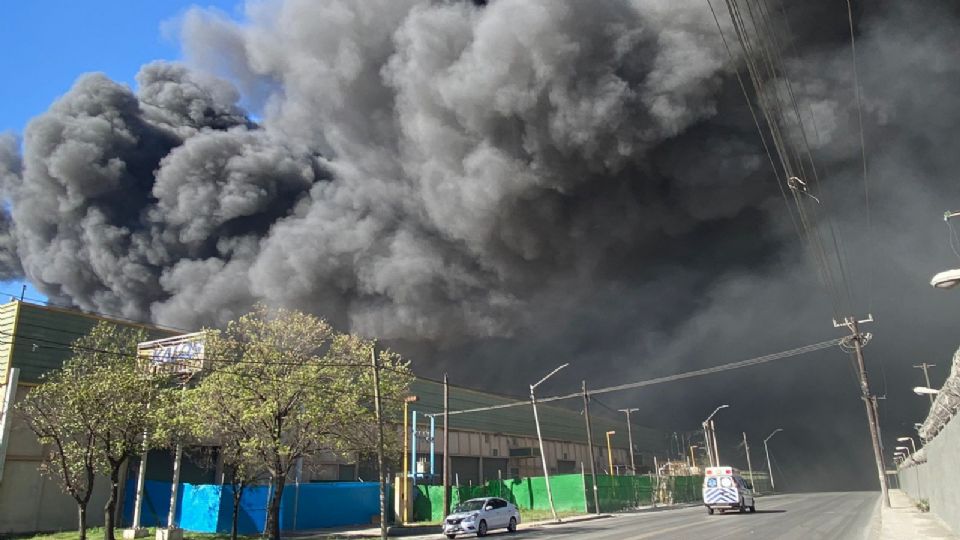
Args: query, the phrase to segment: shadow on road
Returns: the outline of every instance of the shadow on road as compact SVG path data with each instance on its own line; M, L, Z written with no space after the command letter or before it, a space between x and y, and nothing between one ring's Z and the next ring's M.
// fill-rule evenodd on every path
M770 514L785 513L788 511L784 509L765 510L759 509L751 513L760 514ZM750 514L749 512L745 513L742 513L736 510L732 511L725 512L713 514L715 515L728 516L735 516L746 515Z

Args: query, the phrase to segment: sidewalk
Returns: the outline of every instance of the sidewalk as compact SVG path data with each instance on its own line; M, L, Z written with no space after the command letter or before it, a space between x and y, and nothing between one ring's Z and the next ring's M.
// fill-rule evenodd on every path
M881 504L881 521L880 540L922 539L943 539L960 540L960 536L952 534L945 524L934 514L920 511L903 491L896 489L890 489L889 494L892 508L884 508Z

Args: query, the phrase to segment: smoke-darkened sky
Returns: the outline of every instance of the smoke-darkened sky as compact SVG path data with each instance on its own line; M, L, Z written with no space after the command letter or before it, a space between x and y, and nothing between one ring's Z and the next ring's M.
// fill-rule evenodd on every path
M491 2L305 1L250 2L239 19L197 7L179 19L184 62L157 61L142 66L133 89L98 73L84 74L17 137L0 137L0 180L10 208L0 223L0 278L27 278L49 297L82 308L186 328L222 324L259 301L320 313L342 328L383 339L413 360L416 370L429 376L448 370L457 383L516 393L561 362L572 366L542 387L547 392L645 379L774 352L843 335L830 322L836 311L795 228L735 76L743 62L728 56L706 2L700 0L557 2L503 0ZM955 295L927 286L931 274L955 264L941 212L960 203L952 125L960 120L957 9L932 1L853 3L872 216L867 220L846 8L835 1L786 8L782 54L807 125L821 183L820 227L835 227L853 298L844 309L875 316L867 357L888 447L925 415L924 402L909 393L921 375L909 366L924 360L940 363L938 381L954 348ZM875 481L863 411L848 355L833 349L749 369L604 397L611 406L639 406L637 422L673 430L692 430L720 402L732 405L718 416L723 457L741 464L735 441L745 429L755 449L770 430L784 428L771 449L783 470L785 487L799 489L871 488ZM723 11L724 32L734 35Z

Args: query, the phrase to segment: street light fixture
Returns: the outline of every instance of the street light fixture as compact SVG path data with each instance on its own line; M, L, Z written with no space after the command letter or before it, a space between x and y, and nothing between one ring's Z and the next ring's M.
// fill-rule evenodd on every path
M612 435L616 434L616 431L612 430L606 432L606 437L608 452L608 459L609 473L612 477L614 475L612 454L611 437Z
M409 404L419 401L419 397L415 395L411 395L404 398L403 403L403 429L404 433L403 444L403 472L401 478L401 491L400 498L402 506L401 516L404 523L408 522L408 495L407 491L408 481L408 473L409 463L408 459L409 439L409 414L408 410Z
M555 521L560 522L555 509L549 478L549 474L540 426L535 395L535 388L544 382L552 376L569 365L569 362L559 366L535 383L530 385L530 396L535 422L539 445L546 489L551 512Z
M944 271L934 275L930 282L932 287L942 289L951 289L960 284L960 269L952 269L950 270Z
M772 467L768 447L768 441L777 433L784 430L781 428L777 428L764 439L764 445L767 463L768 465L768 472L771 485L771 489L775 492L775 485L774 478L772 472Z
M708 456L712 466L719 466L719 462L718 449L715 432L715 427L711 419L716 415L718 411L724 408L729 408L727 403L716 408L707 418L703 423L703 427L706 443L708 447Z
M911 445L913 453L916 453L916 449L915 442L913 438L909 436L904 436L906 437L898 437L896 440L899 442L904 442L909 441Z
M918 395L932 395L939 394L939 390L921 386L913 387L913 392Z
M910 454L910 448L905 446L896 446L895 449L904 451L905 454L908 458Z

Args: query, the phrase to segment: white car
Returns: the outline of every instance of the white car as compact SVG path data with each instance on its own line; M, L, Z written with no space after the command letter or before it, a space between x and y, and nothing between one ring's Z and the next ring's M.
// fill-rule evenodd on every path
M520 514L517 507L503 499L495 497L470 499L460 504L455 508L454 512L445 518L443 524L443 533L450 539L455 538L457 534L470 534L474 533L478 536L485 536L490 529L505 528L511 532L515 532L520 521Z

